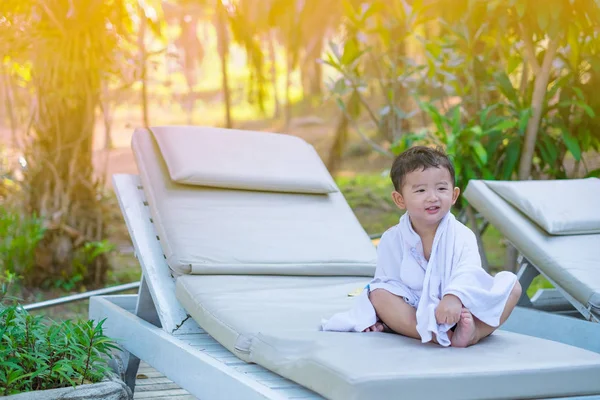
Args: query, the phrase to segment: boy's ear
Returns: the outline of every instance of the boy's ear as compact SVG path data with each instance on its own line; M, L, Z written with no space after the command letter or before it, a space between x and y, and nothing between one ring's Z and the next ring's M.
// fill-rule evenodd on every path
M453 191L452 204L453 205L454 205L458 198L460 193L460 188L456 187L455 187Z
M406 207L404 199L402 195L397 191L393 191L392 193L392 197L395 204L401 209L406 209Z

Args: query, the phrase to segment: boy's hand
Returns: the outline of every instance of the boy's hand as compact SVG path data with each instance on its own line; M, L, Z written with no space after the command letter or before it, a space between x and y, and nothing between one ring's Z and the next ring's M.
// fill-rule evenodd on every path
M462 303L459 298L453 295L449 294L443 297L435 311L436 320L438 324L453 324L457 323L460 319L461 312L462 308Z

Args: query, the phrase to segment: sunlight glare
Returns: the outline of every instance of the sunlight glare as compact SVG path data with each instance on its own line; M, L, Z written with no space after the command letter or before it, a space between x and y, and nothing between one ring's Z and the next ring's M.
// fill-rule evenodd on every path
M20 156L18 157L18 161L22 168L24 169L26 168L28 164L25 158L26 157Z

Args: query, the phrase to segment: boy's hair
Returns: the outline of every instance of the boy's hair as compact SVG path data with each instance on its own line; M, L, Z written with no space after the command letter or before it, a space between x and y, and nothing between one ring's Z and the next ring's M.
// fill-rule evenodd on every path
M418 169L425 170L429 168L446 168L450 173L452 180L452 185L455 186L455 171L452 163L448 156L440 149L435 149L424 146L415 146L403 152L397 156L392 165L390 172L390 177L396 191L400 192L404 183L404 179L407 174Z

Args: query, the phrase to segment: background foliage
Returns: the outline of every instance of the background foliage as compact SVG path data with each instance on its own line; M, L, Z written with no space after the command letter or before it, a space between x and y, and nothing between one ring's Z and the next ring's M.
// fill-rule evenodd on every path
M22 277L25 286L71 290L105 285L111 276L109 262L119 248L111 239L123 240L115 227L114 207L106 177L108 155L121 139L115 133L118 121L127 120L126 128L155 123L163 110L160 123L191 123L239 127L250 120L268 119L268 123L247 124L243 127L291 132L298 119L307 113L334 121L318 132L327 138L326 150L319 149L331 173L351 188L351 201L359 212L370 208L361 219L368 232L378 233L398 216L390 204L386 186L360 176L367 169L382 178L392 157L415 143L444 147L454 159L461 189L472 179L521 179L570 178L600 175L597 152L600 148L600 6L596 0L444 0L161 0L4 0L0 2L0 122L11 132L0 165L1 244L6 255L0 262L1 269ZM353 167L359 176L346 177L344 167L353 156L366 161ZM103 170L96 160L105 157Z

